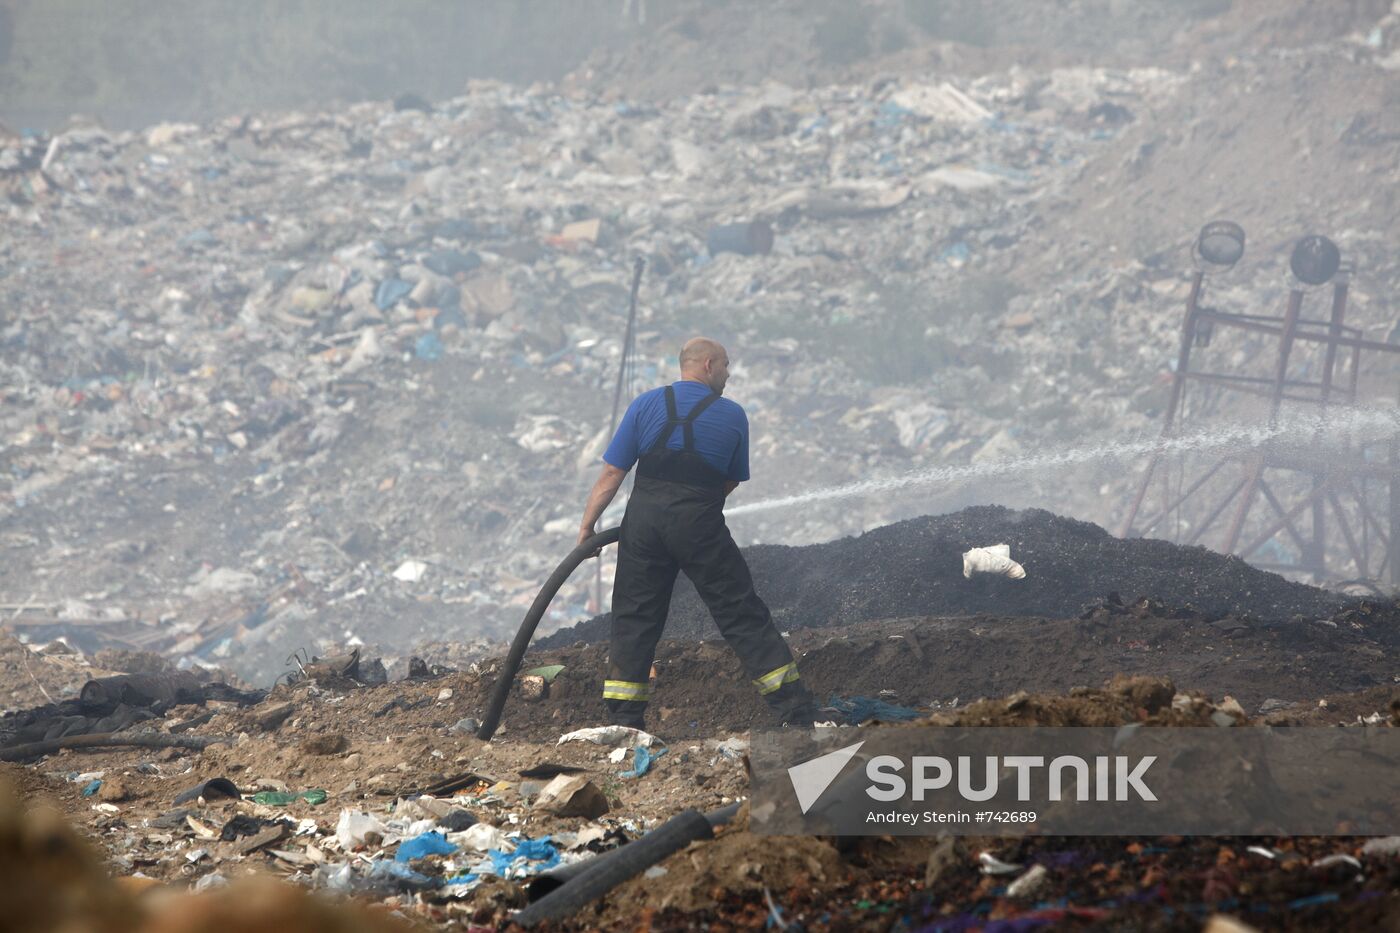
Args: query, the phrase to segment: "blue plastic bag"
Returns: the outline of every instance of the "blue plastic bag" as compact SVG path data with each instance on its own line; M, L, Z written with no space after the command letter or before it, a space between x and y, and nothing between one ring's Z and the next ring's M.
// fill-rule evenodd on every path
M918 717L918 711L912 708L893 705L874 698L862 696L853 696L848 699L832 696L827 704L840 712L849 724L858 725L872 719L888 722L908 721Z
M654 761L666 752L667 748L663 746L654 751L641 746L634 747L633 769L622 772L621 776L627 778L636 778L646 774Z
M444 885L442 879L425 875L411 869L407 865L388 861L375 861L367 873L354 879L351 886L356 891L384 896L395 891L418 891L435 889Z
M400 863L414 860L430 855L449 855L458 851L458 846L446 840L442 833L430 831L401 842L395 855L395 861Z
M557 848L549 842L550 837L546 836L536 840L521 839L513 852L503 852L499 850L488 850L486 854L492 865L494 874L507 878L513 867L519 876L531 876L545 872L559 865L560 857ZM448 884L470 884L482 877L474 872L448 879Z
M413 285L399 278L388 278L381 281L377 287L374 300L378 310L387 311L412 292Z
M415 342L414 352L416 359L427 362L433 362L441 358L444 351L444 345L436 333L432 331L427 331L420 335Z

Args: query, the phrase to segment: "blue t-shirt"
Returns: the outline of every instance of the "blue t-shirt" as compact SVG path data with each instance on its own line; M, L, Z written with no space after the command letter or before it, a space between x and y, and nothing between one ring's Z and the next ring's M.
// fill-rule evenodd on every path
M720 397L701 413L693 424L695 450L704 460L730 480L742 482L750 479L748 460L749 434L746 414L740 404ZM630 470L640 457L655 444L668 420L664 387L646 391L631 402L604 454L604 461L618 469ZM678 417L684 418L696 404L710 393L710 389L701 383L685 380L674 383ZM672 432L666 447L679 450L684 448L684 430L677 426Z

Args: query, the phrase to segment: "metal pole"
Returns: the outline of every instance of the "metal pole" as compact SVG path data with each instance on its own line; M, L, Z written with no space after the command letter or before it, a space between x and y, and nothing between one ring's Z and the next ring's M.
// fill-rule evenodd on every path
M1324 407L1331 396L1336 358L1339 347L1338 342L1341 338L1348 290L1346 281L1340 281L1335 284L1328 333L1328 338L1321 381L1321 399Z
M1283 324L1275 372L1275 380L1270 409L1270 425L1275 425L1284 394L1287 370L1301 309L1303 294L1300 289L1294 287L1291 291ZM1224 552L1231 553L1235 551L1253 500L1258 482L1265 468L1265 455L1261 451L1250 470L1242 498L1227 534Z
M1366 579L1369 572L1366 559L1359 547L1347 523L1340 498L1336 495L1335 491L1329 491L1327 498L1336 513L1337 522L1357 569L1359 579Z
M1336 341L1341 337L1347 294L1347 285L1345 281L1335 283L1320 390L1320 404L1325 413L1331 395L1338 345ZM1326 575L1326 502L1320 497L1314 499L1312 511L1312 539L1307 562L1313 569L1314 582L1320 583ZM1314 472L1312 476L1312 487L1315 492L1321 488L1324 480L1322 473ZM1336 506L1338 513L1338 521L1342 521L1340 506ZM1363 565L1360 570L1364 577L1365 570ZM1354 548L1354 543L1348 539L1348 543Z
M639 256L634 260L633 277L630 290L628 318L623 343L609 429L609 436L613 435L616 431L624 385L630 382L632 358L635 354L635 322L639 287L645 264L644 259ZM600 558L595 566L594 600L598 613L602 612L602 562Z
M1195 545L1214 523L1220 515L1234 498L1245 486L1248 478L1241 478L1205 519L1195 530L1189 539L1185 543L1186 547Z
M1389 534L1386 546L1387 550L1389 578L1392 585L1400 585L1400 437L1393 437L1390 443L1390 460L1391 474L1389 482Z
M1246 558L1278 533L1288 522L1292 521L1302 514L1304 510L1312 504L1314 498L1325 494L1330 485L1324 480L1324 485L1318 490L1311 493L1259 536L1246 547L1237 552L1239 557Z
M1238 329L1268 335L1279 335L1283 332L1278 326L1251 319L1244 316L1209 310L1202 310L1198 312L1201 319L1219 322ZM1355 350L1366 350L1393 354L1400 351L1400 347L1385 342L1343 335L1336 339L1337 346ZM1315 333L1305 330L1295 332L1294 338L1306 342L1327 343L1330 338L1326 333Z
M1186 372L1189 368L1190 354L1193 343L1198 304L1203 285L1204 271L1198 268L1194 273L1183 320L1182 332L1175 372L1168 402L1161 436L1165 438L1173 433L1176 415L1184 389ZM1131 530L1147 494L1155 470L1160 460L1160 454L1154 454L1147 466L1146 471L1120 531L1120 537L1127 537Z
M1191 288L1188 296L1174 379L1165 417L1163 436L1168 436L1174 427L1175 417L1183 394L1185 374L1189 368L1190 351L1194 340L1195 324L1198 304L1203 285L1203 271L1198 269L1193 276Z
M1192 484L1185 492L1181 493L1153 518L1143 524L1140 533L1144 536L1189 498L1219 471L1229 460L1220 460Z

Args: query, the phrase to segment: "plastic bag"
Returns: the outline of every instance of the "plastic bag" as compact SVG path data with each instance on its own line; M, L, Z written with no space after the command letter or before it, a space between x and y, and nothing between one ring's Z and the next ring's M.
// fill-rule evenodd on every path
M621 777L628 778L636 778L645 775L649 770L653 762L668 750L664 745L654 753L644 746L638 746L634 750L633 768L627 771L621 772Z
M371 833L377 834L382 838L389 834L390 830L376 818L367 814L346 809L341 812L335 831L335 835L340 844L342 851L349 852L365 844L366 838Z
M328 798L328 793L323 789L309 789L304 791L294 792L281 792L273 791L256 793L251 799L256 803L271 806L283 806L288 805L298 800L303 800L307 803L313 805L325 802Z
M449 855L458 852L458 846L448 841L441 833L434 831L429 831L406 840L400 844L395 855L395 862L406 862L432 855Z
M463 832L449 834L448 840L462 848L476 851L501 850L510 850L513 845L504 832L489 823L477 823Z
M586 728L565 734L555 743L559 745L574 741L586 741L594 744L631 747L636 746L647 747L660 742L655 736L644 731L620 725L605 726Z
M1026 575L1024 568L1010 558L1010 549L1008 544L999 544L986 547L975 547L963 553L963 576L970 579L975 573L990 573L997 574L1013 579L1023 579Z

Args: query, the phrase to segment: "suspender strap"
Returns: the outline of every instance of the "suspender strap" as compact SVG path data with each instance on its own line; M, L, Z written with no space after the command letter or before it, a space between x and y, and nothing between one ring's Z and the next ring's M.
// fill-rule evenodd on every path
M669 385L664 388L668 419L659 436L650 449L652 451L661 451L666 449L667 445L677 426L682 427L684 439L684 451L694 452L693 422L720 396L712 393L701 399L683 419L679 417L675 394L673 386Z
M719 396L712 393L698 402L683 421L684 443L684 451L695 452L693 430L693 423L703 411L711 405Z

